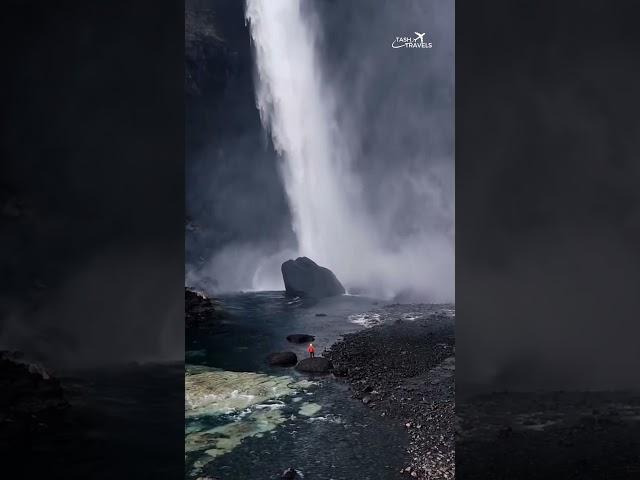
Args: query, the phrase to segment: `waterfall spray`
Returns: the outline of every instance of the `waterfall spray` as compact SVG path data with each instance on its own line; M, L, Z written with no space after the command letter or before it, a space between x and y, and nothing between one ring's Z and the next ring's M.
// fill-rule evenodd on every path
M339 106L330 81L324 75L319 56L317 27L300 0L247 0L246 15L255 52L257 73L256 102L264 128L270 133L273 144L281 159L280 169L292 215L293 227L298 242L298 253L332 269L350 291L357 290L388 297L407 290L422 291L433 299L448 295L452 278L436 279L429 270L453 269L450 239L423 236L408 238L401 245L383 246L381 239L385 237L371 212L365 208L360 180L352 168L350 144L342 126L337 123ZM446 282L448 287L439 289L437 282ZM441 251L447 251L447 260L438 256Z

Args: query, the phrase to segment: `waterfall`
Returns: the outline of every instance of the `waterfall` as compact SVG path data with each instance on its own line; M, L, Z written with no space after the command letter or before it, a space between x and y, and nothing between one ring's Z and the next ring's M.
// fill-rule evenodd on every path
M424 255L424 238L409 238L406 245L397 245L392 249L383 246L381 239L385 235L372 212L367 211L362 193L363 186L352 164L353 154L343 126L338 123L338 110L346 107L338 104L330 79L325 78L318 49L318 28L308 10L313 3L299 0L247 0L246 15L255 52L257 73L256 102L263 126L270 134L274 147L281 159L280 169L292 217L292 226L297 239L299 255L308 256L318 263L333 270L349 291L354 289L388 297L428 281L427 270L432 266L426 263L441 262L433 255ZM453 269L453 263L449 262L446 268Z

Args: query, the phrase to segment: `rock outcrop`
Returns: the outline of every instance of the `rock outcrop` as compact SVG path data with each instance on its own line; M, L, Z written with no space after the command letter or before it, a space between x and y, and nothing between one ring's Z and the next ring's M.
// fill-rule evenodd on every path
M187 327L192 327L213 326L219 323L225 316L225 314L218 302L207 297L201 293L185 287L185 323Z
M345 294L345 289L332 271L327 268L318 265L310 259L306 257L300 257L295 260L288 260L282 264L281 269L285 286L286 292L296 295L317 298L321 298Z
M297 363L296 368L298 371L308 373L328 373L332 370L332 366L331 362L327 358L321 357L313 357L304 359Z

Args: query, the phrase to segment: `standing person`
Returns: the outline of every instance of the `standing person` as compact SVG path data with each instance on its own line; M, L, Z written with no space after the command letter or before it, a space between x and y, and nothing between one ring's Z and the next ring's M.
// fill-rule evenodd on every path
M310 343L307 349L310 358L314 358L315 356L315 349L312 343Z

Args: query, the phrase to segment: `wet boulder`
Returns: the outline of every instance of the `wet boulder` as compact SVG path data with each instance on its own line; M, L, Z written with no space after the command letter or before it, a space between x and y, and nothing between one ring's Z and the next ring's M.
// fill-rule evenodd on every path
M345 289L330 269L320 266L307 257L300 257L295 260L288 260L282 264L281 269L285 286L285 290L289 293L295 295L316 298L321 298L345 294Z
M291 343L299 343L297 344L305 343L309 343L315 341L315 337L311 335L305 334L291 334L286 337L287 341Z
M294 366L297 362L297 357L295 353L288 351L283 352L277 352L270 354L267 358L269 365L276 366Z
M297 363L296 368L298 371L308 373L329 373L332 369L332 365L330 361L326 358L322 357L313 357L304 359Z
M282 473L280 477L281 479L292 480L298 478L299 478L296 471L293 467L289 467Z

